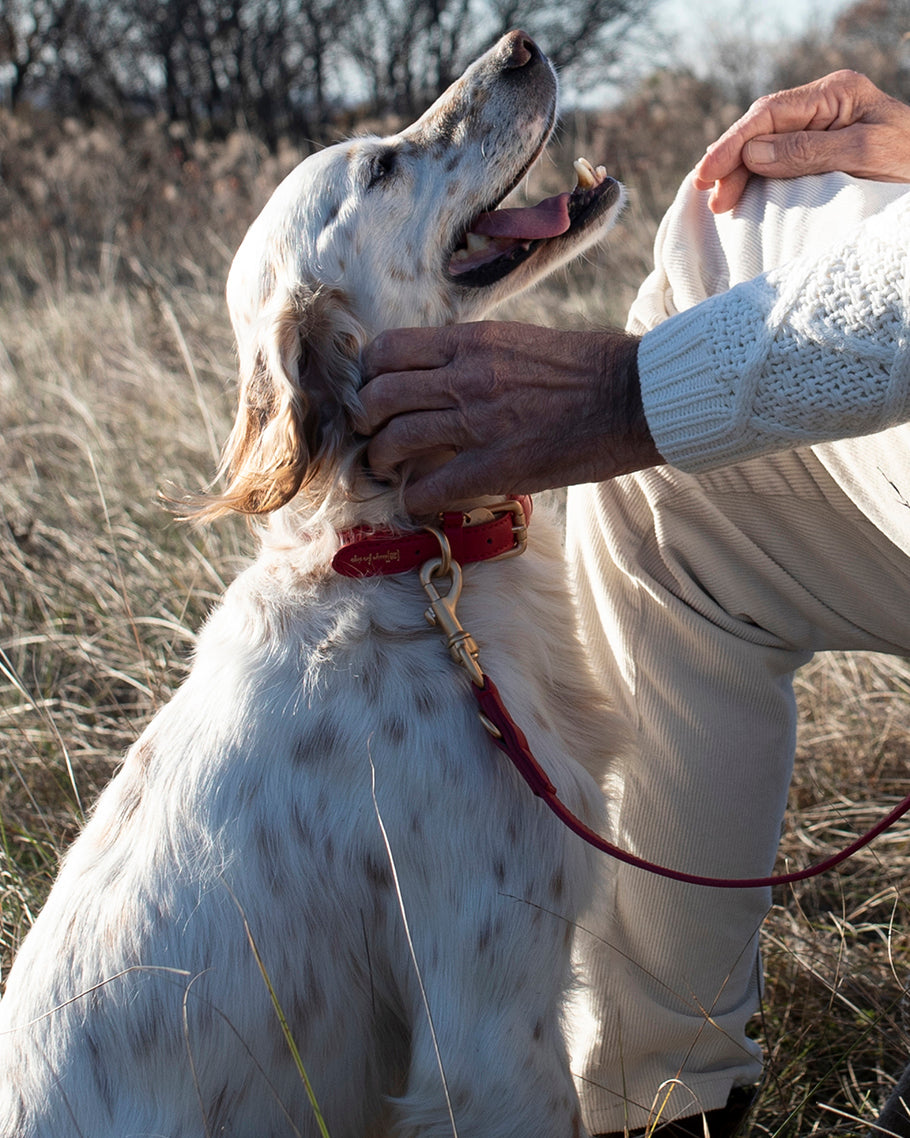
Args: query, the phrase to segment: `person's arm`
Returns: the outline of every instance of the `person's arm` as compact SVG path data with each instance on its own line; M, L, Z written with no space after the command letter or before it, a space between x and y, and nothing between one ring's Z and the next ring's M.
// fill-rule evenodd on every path
M910 192L905 192L821 253L807 254L668 318L643 336L638 357L644 408L651 431L667 462L692 474L782 450L872 434L910 420Z
M910 107L883 93L865 76L845 69L803 86L762 97L710 147L696 168L695 187L712 192L708 204L716 214L733 208L741 196L750 174L781 178L840 171L861 178L893 182L910 181Z

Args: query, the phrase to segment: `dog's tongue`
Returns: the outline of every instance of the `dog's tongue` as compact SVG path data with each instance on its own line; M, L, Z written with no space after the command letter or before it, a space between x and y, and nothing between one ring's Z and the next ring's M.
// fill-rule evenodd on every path
M471 226L472 233L490 237L506 237L518 240L530 240L550 238L566 232L571 225L568 211L569 193L565 192L543 200L533 207L499 209L481 214Z

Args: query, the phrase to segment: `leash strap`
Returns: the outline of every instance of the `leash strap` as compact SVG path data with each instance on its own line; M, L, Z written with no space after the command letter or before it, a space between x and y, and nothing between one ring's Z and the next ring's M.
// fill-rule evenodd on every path
M611 843L591 829L559 799L556 789L531 752L524 734L512 719L491 679L484 674L484 687L471 686L481 710L481 718L490 721L498 731L499 737L492 732L495 743L510 759L518 772L532 790L567 827L592 846L622 862L670 880L706 887L729 889L762 888L789 884L808 879L828 871L845 861L867 845L899 819L910 811L910 796L906 797L874 826L842 850L821 861L801 870L783 874L752 878L720 878L686 873L649 861Z

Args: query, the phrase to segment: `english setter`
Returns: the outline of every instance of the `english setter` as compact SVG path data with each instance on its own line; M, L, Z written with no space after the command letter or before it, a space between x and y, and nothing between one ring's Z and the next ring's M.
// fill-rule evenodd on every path
M527 35L514 31L481 57L417 122L395 136L356 138L308 157L279 186L241 245L227 283L241 372L240 410L226 450L227 488L202 511L269 515L258 559L232 585L200 634L192 672L131 749L66 858L45 907L20 948L0 1008L0 1133L6 1138L160 1138L406 1135L577 1136L581 1123L560 1019L571 974L572 928L590 899L595 855L536 800L489 737L469 697L471 680L424 618L427 597L416 572L358 578L331 567L340 545L382 533L421 533L399 510L400 491L374 483L363 466L364 440L354 433L362 347L384 328L472 319L573 256L605 232L621 204L619 186L581 160L576 189L519 212L493 212L538 157L555 122L556 84L551 66ZM576 641L557 528L535 515L524 554L465 566L460 614L512 714L569 806L593 825L602 825L603 797L589 773L619 736ZM511 511L507 545L521 528L521 503L458 506L459 525L482 527Z

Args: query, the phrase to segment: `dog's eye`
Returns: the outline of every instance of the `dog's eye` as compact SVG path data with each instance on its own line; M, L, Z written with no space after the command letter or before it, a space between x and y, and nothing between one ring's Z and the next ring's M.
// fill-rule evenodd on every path
M369 179L367 188L372 189L381 182L389 178L394 172L399 154L394 148L388 147L378 152L371 157L369 165Z

